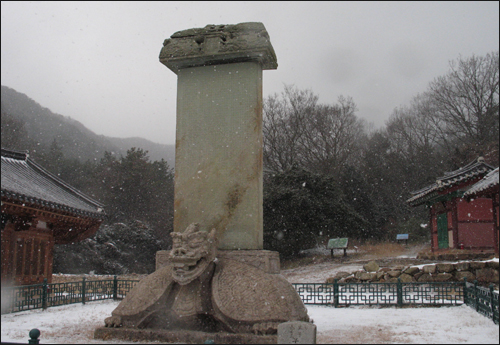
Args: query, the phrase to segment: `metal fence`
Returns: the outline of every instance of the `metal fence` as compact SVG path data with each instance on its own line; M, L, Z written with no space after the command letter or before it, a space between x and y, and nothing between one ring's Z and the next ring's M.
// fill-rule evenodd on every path
M341 283L293 284L304 304L331 305L335 307L355 305L392 305L401 307L404 305L459 305L464 303L464 283L450 282L418 283L414 282L408 283L403 283L399 281L396 283Z
M57 306L76 303L81 303L85 304L85 302L109 299L119 300L124 298L127 293L138 283L138 280L119 280L114 275L114 279L102 280L86 280L84 277L82 281L76 282L56 283L48 284L46 279L40 284L2 288L2 313L13 312Z
M421 283L415 282L403 283L398 279L398 283L338 283L336 279L333 283L292 283L304 304L321 305L330 305L336 307L355 305L384 305L401 307L411 305L427 305L434 306L467 304L478 312L492 319L497 325L499 321L499 294L493 291L493 285L488 289L478 286L476 281L469 283L464 278L464 282L433 282ZM120 280L114 275L114 279L89 281L84 278L79 282L72 282L47 284L46 280L41 284L2 288L2 313L13 312L76 303L109 299L120 300L140 281L136 280Z
M497 325L499 322L499 294L493 291L493 285L489 285L489 289L477 286L477 280L472 283L465 281L464 290L464 300L466 304L473 308L478 312L493 320Z

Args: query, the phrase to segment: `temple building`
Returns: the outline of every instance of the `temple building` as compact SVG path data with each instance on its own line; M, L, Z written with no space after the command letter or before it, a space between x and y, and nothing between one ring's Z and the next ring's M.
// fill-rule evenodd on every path
M412 197L406 201L411 206L425 205L429 210L429 226L431 234L431 248L433 252L451 249L463 249L475 251L498 251L498 167L496 171L496 187L491 183L484 183L489 173L495 169L480 158L457 170L445 173L442 177L437 178L436 182L412 193Z
M53 248L55 244L65 244L81 241L95 234L105 217L103 205L84 194L49 172L29 158L30 154L2 149L1 154L1 274L2 284L26 285L40 283L46 278L50 284L52 277Z

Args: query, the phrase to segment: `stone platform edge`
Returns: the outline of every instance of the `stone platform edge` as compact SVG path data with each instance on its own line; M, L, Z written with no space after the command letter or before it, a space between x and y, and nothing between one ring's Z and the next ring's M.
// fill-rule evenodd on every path
M118 339L128 341L156 341L172 343L202 344L209 340L213 340L215 344L277 344L277 335L234 334L221 332L215 333L211 333L198 331L178 330L144 329L118 328L99 327L94 332L94 339L103 339L101 340Z

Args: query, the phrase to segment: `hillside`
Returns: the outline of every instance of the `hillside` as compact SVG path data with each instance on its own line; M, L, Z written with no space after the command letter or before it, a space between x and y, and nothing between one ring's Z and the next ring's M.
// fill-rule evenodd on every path
M31 99L26 95L2 85L1 89L2 147L15 150L46 151L55 139L66 158L77 159L81 161L100 159L106 151L119 155L126 155L126 151L132 147L137 147L148 151L151 161L165 159L172 168L174 164L175 150L174 145L158 144L142 138L113 138L96 134L77 121L69 117L54 113Z

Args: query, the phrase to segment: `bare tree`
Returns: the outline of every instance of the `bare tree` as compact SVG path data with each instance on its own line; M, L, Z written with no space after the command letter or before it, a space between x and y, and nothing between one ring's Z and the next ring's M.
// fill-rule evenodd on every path
M475 56L465 59L460 58L450 63L450 72L444 76L439 77L430 83L427 95L432 102L436 117L441 123L441 139L446 142L453 142L454 146L460 145L476 154L485 154L484 149L491 149L492 145L498 156L499 116L499 51L482 56Z
M318 104L318 97L309 90L299 90L293 86L286 86L280 97L276 94L267 98L264 103L264 161L267 168L276 171L286 171L296 166L324 174L332 175L340 171L358 152L360 139L364 132L364 122L355 116L357 110L356 105L351 97L340 96L337 103L332 105Z
M316 108L318 97L309 90L299 90L293 86L285 86L285 89L280 96L275 94L266 98L263 105L264 121L263 127L264 145L264 163L268 169L275 171L285 171L291 169L293 166L301 164L304 129L307 119L314 110Z

